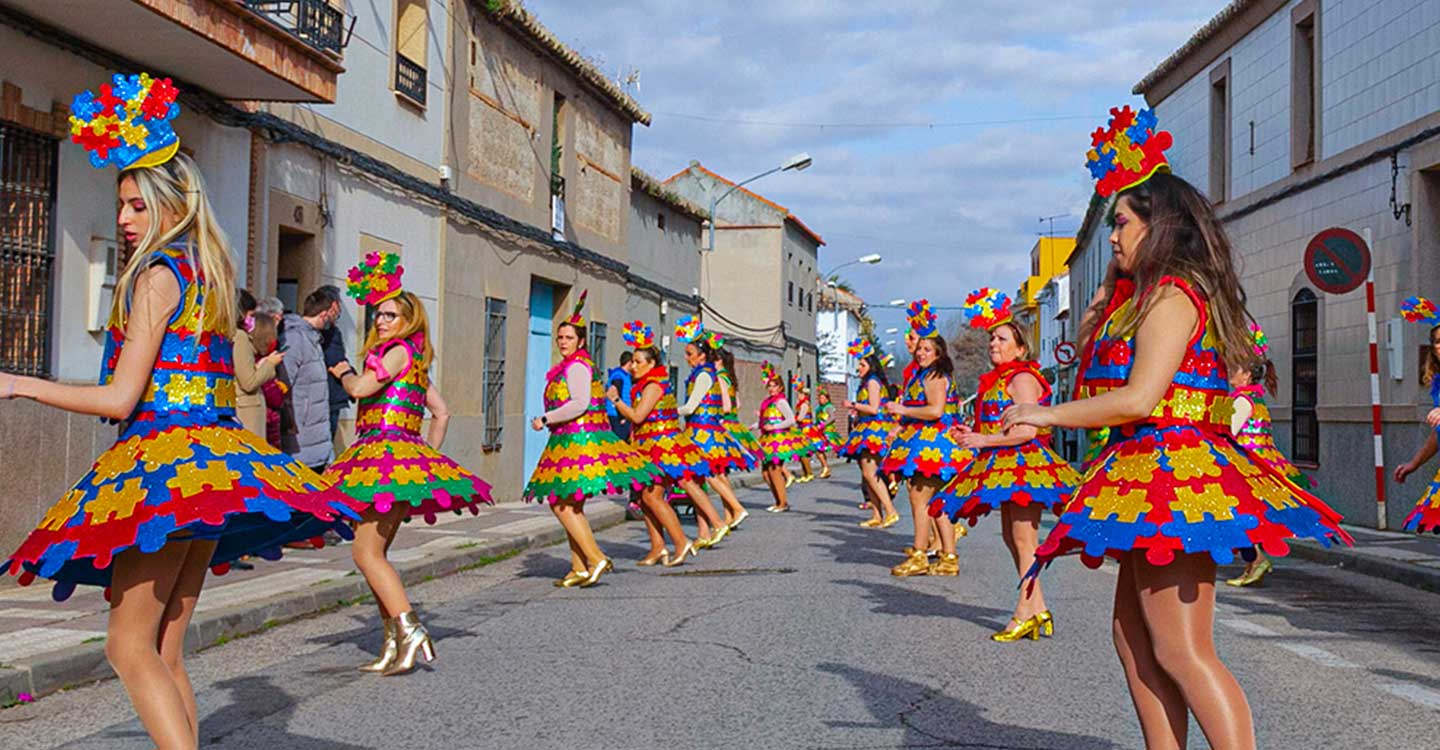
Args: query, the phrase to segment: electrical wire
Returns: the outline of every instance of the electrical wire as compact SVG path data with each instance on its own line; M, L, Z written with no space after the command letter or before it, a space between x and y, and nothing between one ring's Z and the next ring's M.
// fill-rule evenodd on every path
M1095 115L1071 115L962 121L916 122L811 122L755 120L739 118L728 118L694 114L656 111L652 115L720 124L791 128L822 129L938 129L1077 120L1093 120Z

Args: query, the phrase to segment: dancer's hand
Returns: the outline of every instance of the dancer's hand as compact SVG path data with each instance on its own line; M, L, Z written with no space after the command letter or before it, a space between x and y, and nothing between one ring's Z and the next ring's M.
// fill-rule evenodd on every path
M531 425L533 430L538 431L543 430L546 426L541 417L536 417L532 419Z
M1052 411L1050 407L1046 407L1035 404L1015 404L1005 410L1002 416L1002 424L1005 430L1020 425L1028 425L1040 428L1048 427L1054 424Z
M1440 427L1440 408L1433 409L1427 414L1426 419L1427 424L1432 427Z
M1397 467L1393 474L1394 482L1403 484L1406 478L1418 468L1407 462L1406 462Z
M606 390L606 398L613 402L619 399L620 395L617 387L613 385Z
M885 404L886 411L893 416L901 416L902 413L905 407L901 404L892 401Z
M15 398L15 390L19 377L13 374L9 373L0 372L0 400L9 400Z

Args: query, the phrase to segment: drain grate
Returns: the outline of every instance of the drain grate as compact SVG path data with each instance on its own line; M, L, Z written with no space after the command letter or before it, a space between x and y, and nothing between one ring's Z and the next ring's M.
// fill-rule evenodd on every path
M660 574L663 576L690 577L732 576L755 575L777 575L790 574L797 571L793 568L730 568L724 569L693 570Z

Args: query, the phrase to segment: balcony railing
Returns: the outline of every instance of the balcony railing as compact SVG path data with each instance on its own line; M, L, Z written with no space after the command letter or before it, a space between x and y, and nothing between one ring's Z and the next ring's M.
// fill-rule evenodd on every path
M247 8L263 16L309 46L319 50L339 55L343 47L344 13L324 0L240 0Z
M427 75L425 68L401 54L397 52L396 57L395 80L395 90L422 106L426 104Z

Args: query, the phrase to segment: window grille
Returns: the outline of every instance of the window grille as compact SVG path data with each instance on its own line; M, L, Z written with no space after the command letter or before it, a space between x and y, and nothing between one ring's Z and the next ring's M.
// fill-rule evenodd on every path
M501 448L504 419L504 377L505 371L507 306L505 300L487 297L485 301L485 315L486 321L484 343L483 406L484 433L481 450L492 451Z
M1318 300L1315 294L1307 289L1303 289L1294 296L1291 305L1292 329L1292 455L1296 461L1317 465L1319 456L1319 425L1316 409L1318 402Z
M54 212L56 185L56 139L0 123L0 221L0 370L25 375L47 377L51 375L51 334L54 286Z

